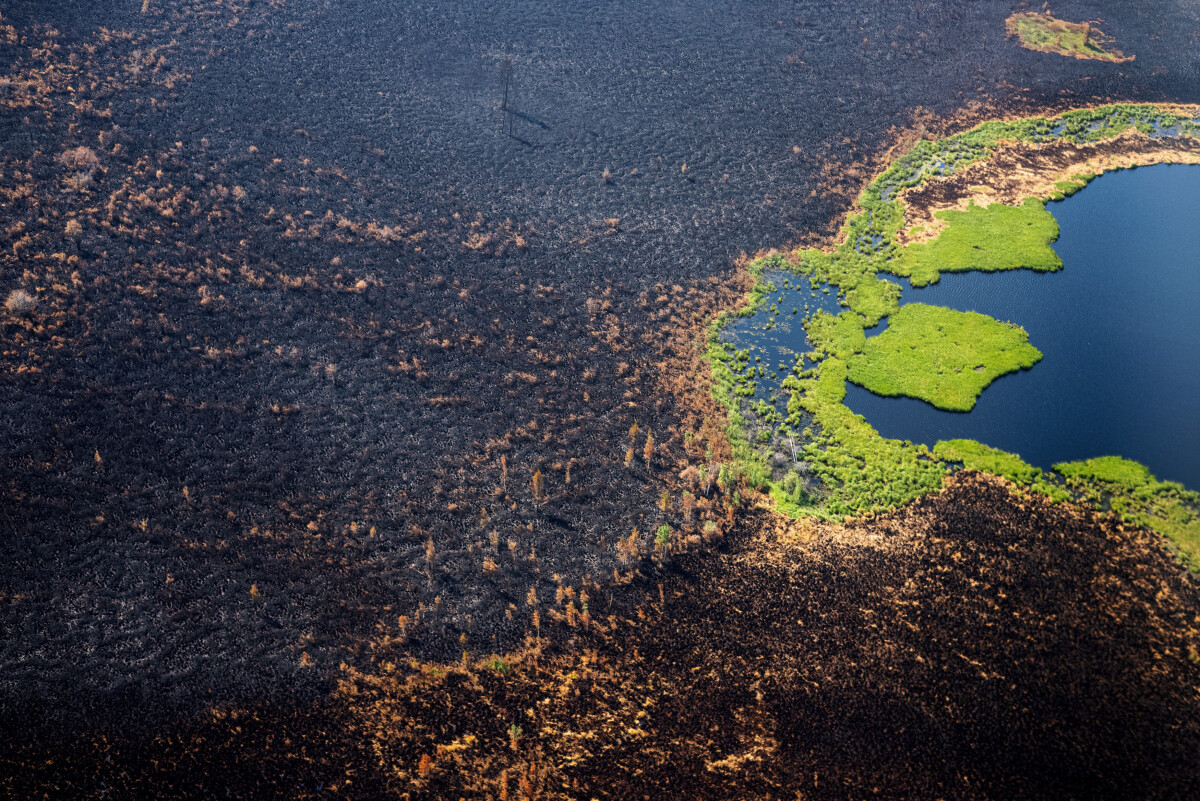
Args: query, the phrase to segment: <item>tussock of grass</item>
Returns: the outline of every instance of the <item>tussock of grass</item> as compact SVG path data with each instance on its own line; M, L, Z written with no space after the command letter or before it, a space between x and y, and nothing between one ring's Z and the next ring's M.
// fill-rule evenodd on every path
M868 326L873 325L890 314L899 306L900 287L893 282L883 279L870 280L865 279L858 282L853 288L846 292L845 300L848 307L856 313L862 315Z
M1183 561L1194 571L1200 571L1200 494L1188 490L1178 483L1160 481L1153 476L1148 468L1134 461L1115 456L1105 456L1088 460L1056 464L1054 469L1067 478L1068 485L1101 508L1107 507L1132 524L1152 529L1165 536Z
M981 207L972 202L966 211L946 210L934 214L948 224L934 240L910 245L903 250L899 257L888 262L885 269L897 275L909 277L914 286L924 286L938 281L942 272L980 271L989 272L1024 268L1039 271L1055 271L1062 268L1062 262L1050 244L1058 239L1059 229L1057 222L1038 198L1028 198L1020 208L997 203Z
M876 394L889 397L906 396L921 399L940 409L965 412L972 409L983 390L999 376L1032 366L1042 358L1041 352L1029 344L1026 332L1018 326L997 321L985 315L920 304L908 304L890 316L888 329L878 336L867 339L860 352L849 358L848 379Z
M809 340L817 351L846 359L862 352L867 342L864 327L864 319L853 312L844 312L838 315L833 315L819 310L810 320L806 329Z

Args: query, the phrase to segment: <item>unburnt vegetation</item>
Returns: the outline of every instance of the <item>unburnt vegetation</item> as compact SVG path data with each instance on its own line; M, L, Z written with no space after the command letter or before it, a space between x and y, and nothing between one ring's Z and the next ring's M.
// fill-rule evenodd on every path
M1027 335L1019 326L999 322L985 315L920 304L908 304L890 315L887 331L866 340L859 351L852 355L848 363L847 379L879 395L914 397L950 411L971 411L980 394L994 380L1004 374L1031 367L1041 359L1041 353L1029 344Z
M1179 557L1193 570L1200 571L1200 495L1175 482L1166 482L1157 480L1145 466L1121 457L1105 456L1082 461L1056 464L1054 470L1064 476L1068 487L1082 494L1099 507L1110 509L1132 523L1154 529L1166 535Z
M934 455L949 463L961 465L965 468L1003 477L1022 487L1031 489L1058 501L1070 499L1071 494L1061 486L1050 482L1041 469L1029 465L1016 455L972 440L955 439L938 441L933 450Z
M1063 264L1050 245L1059 237L1057 223L1038 198L1028 198L1021 206L1015 207L997 203L985 207L971 203L966 211L949 209L937 212L934 216L946 226L937 231L934 239L924 242L915 242L904 248L898 259L887 266L891 274L909 278L912 285L918 287L936 282L942 272L978 271L993 272L998 270L1027 269L1042 272L1060 270ZM1070 192L1083 184L1064 184ZM1066 195L1058 193L1057 200Z

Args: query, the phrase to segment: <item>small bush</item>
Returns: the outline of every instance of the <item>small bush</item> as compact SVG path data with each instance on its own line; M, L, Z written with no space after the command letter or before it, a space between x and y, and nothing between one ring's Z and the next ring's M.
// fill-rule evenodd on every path
M81 146L64 152L58 157L58 161L68 172L65 182L68 189L75 192L80 192L92 185L95 173L99 166L99 159L91 148Z
M92 172L99 167L99 160L93 149L82 146L65 151L58 158L59 163L70 171L77 172Z
M16 317L26 317L32 315L36 307L36 301L34 297L24 290L17 289L12 291L8 296L5 303L5 308L7 312Z

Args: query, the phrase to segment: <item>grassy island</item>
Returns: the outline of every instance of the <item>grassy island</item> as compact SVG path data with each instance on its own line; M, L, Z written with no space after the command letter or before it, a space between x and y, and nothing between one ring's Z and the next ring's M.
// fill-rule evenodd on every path
M1019 12L1006 19L1006 30L1010 36L1015 36L1024 48L1040 52L1055 53L1074 58L1107 61L1117 63L1132 61L1135 56L1126 56L1119 51L1110 48L1111 40L1089 22L1075 23L1053 17L1047 12Z
M965 412L972 409L983 390L1001 375L1031 367L1043 357L1030 343L1023 328L974 312L965 312L922 304L910 304L902 307L890 316L887 331L866 340L861 352L851 357L848 367L848 380L882 396L906 396L923 400L940 409Z
M883 275L909 276L915 286L931 283L944 271L1057 270L1063 266L1051 246L1059 229L1043 203L1072 194L1105 169L1186 158L1196 147L1166 151L1152 134L1195 143L1200 133L1200 112L1149 105L1113 105L1043 118L989 122L958 135L918 143L867 185L831 249L805 248L755 259L749 269L759 280L736 315L752 316L778 289L763 273L786 273L806 279L815 292L835 292L843 311L802 317L811 352L765 371L721 336L731 312L721 316L710 327L708 355L714 378L713 394L729 412L728 431L739 472L749 485L767 490L781 513L837 519L892 508L941 487L944 476L959 465L996 474L1055 499L1082 498L1168 535L1188 560L1200 553L1200 503L1182 487L1159 482L1120 461L1130 480L1116 480L1107 461L1064 467L1049 475L1013 455L976 442L957 440L926 445L885 438L844 404L848 380L881 395L915 397L947 410L968 411L995 377L1034 365L1042 357L1021 328L978 314L918 304L900 305L901 287ZM972 195L998 153L1028 148L1029 154L1056 142L1078 150L1103 146L1107 155L1120 148L1122 161L1099 158L1053 163L1042 172L1023 170L1021 184L1007 186L1006 202L973 203ZM786 409L771 406L757 387L768 378L786 395ZM932 182L941 182L931 194L940 205L907 205ZM888 329L870 338L865 331L886 318ZM1025 185L1038 186L1036 197L1018 193Z

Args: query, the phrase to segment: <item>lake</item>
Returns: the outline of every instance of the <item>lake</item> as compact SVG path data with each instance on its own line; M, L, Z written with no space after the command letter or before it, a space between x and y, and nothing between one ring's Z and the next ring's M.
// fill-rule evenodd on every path
M1021 325L1045 358L1031 369L1000 378L984 391L970 413L943 412L917 399L880 397L849 384L846 403L887 437L934 444L938 439L969 438L1021 455L1029 463L1046 468L1057 462L1113 454L1143 462L1160 478L1179 481L1196 490L1200 484L1200 166L1158 165L1104 174L1073 196L1047 205L1062 229L1055 247L1065 266L1061 272L1045 274L1029 272L943 274L940 283L919 290L905 286L900 303L918 302L976 311Z

